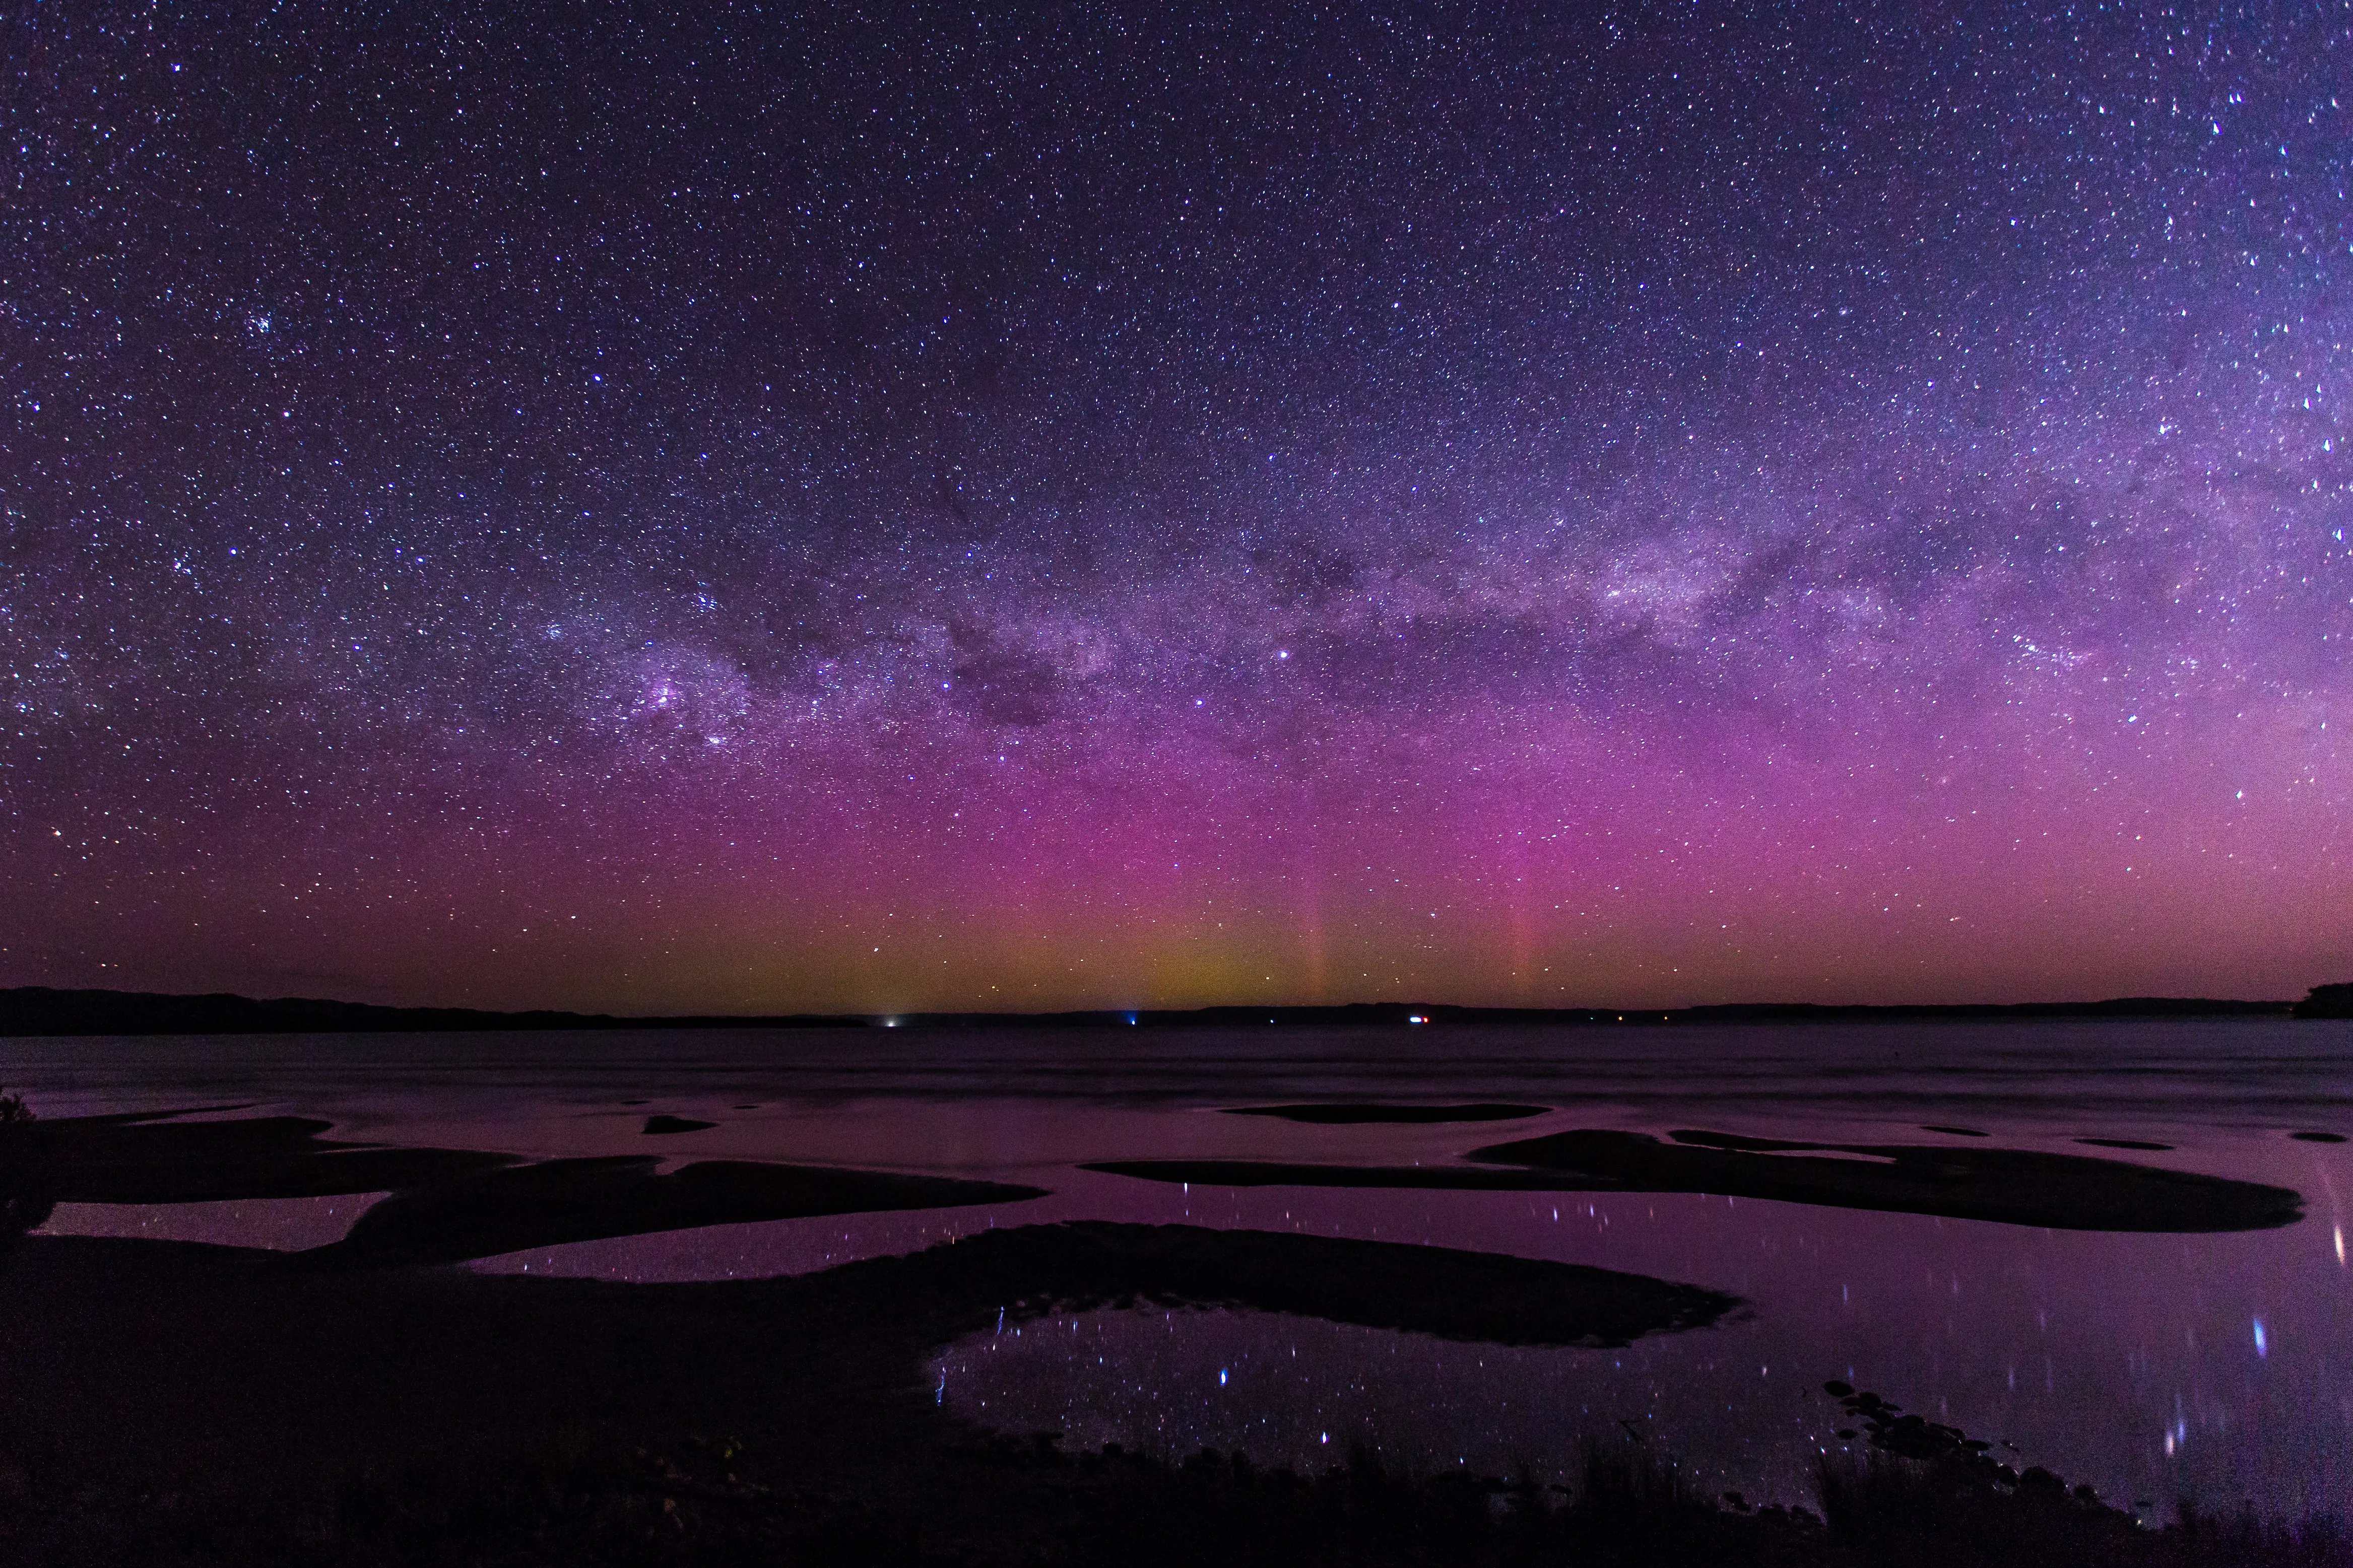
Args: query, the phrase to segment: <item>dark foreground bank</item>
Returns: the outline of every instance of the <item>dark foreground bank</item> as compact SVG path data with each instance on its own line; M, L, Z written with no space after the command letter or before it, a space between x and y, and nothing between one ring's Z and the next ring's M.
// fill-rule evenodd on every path
M28 1237L0 1272L0 1554L9 1563L1168 1563L2353 1564L2353 1551L2333 1532L2204 1518L2157 1531L2042 1472L2010 1470L1962 1436L1838 1384L1824 1390L1854 1436L1800 1507L1697 1496L1666 1458L1622 1442L1594 1447L1567 1489L1499 1478L1397 1476L1366 1458L1309 1477L1209 1454L1172 1465L1118 1451L1064 1455L1051 1433L1018 1440L978 1434L936 1407L922 1373L928 1352L994 1319L1124 1301L1254 1304L1466 1338L1601 1344L1704 1328L1738 1302L1664 1281L1384 1244L1111 1225L1029 1226L797 1279L685 1286L618 1286L165 1243ZM1480 1290L1434 1297L1434 1272L1484 1268Z

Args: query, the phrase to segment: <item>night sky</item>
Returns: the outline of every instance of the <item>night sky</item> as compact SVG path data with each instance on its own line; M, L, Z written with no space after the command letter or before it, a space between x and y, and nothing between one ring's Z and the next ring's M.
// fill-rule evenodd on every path
M25 0L0 37L0 982L625 1010L994 1008L1398 998L1496 1004L2295 994L2353 973L2353 7L1497 6L1419 10L454 5L138 7Z

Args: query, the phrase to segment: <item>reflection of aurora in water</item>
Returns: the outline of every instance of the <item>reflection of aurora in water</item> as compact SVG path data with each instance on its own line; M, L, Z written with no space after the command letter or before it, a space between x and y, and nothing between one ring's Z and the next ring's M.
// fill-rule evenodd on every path
M1504 1350L1266 1311L1096 1310L1023 1321L943 1348L924 1371L945 1409L1001 1429L1176 1452L1240 1447L1259 1462L1315 1465L1360 1439L1414 1462L1496 1469L1558 1462L1578 1438L1635 1427L1723 1489L1802 1499L1812 1457L1840 1419L1820 1384L1844 1378L2123 1500L2347 1508L2353 1288L2341 1240L2353 1146L2295 1138L2345 1127L2349 1035L2336 1023L2129 1024L2094 1026L1421 1037L1409 1058L1379 1034L1076 1042L1067 1038L861 1034L787 1041L696 1037L345 1041L16 1042L10 1070L56 1115L144 1101L255 1100L335 1120L336 1136L557 1157L659 1152L667 1162L760 1158L997 1180L1050 1190L1035 1201L731 1225L535 1248L476 1263L482 1271L650 1280L806 1273L995 1228L1092 1217L1419 1243L1594 1266L1737 1294L1749 1313L1713 1329L1639 1338L1621 1351ZM1597 1126L1655 1132L1706 1125L1766 1139L2088 1153L2295 1188L2307 1217L2277 1229L2205 1235L2084 1233L1685 1194L1237 1189L1135 1181L1075 1168L1103 1157L1348 1161L1435 1168L1493 1141ZM51 1228L311 1246L330 1238L314 1205L240 1204L210 1211L74 1205ZM1564 1106L1510 1124L1320 1124L1214 1113L1223 1106L1371 1100ZM648 1140L649 1111L716 1121L709 1130ZM2084 1138L2168 1148L2086 1149Z

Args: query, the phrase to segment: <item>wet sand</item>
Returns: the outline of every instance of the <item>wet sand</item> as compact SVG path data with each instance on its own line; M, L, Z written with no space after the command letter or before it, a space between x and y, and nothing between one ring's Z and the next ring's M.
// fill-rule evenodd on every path
M469 1177L512 1164L512 1154L438 1149L371 1146L327 1140L330 1122L303 1117L280 1116L195 1121L174 1119L235 1112L242 1107L199 1107L181 1111L41 1120L9 1131L13 1160L37 1182L42 1197L58 1202L154 1204L330 1195L377 1192Z
M1093 1163L1087 1169L1146 1180L1221 1185L1707 1194L2076 1230L2199 1233L2274 1228L2302 1216L2302 1196L2290 1189L2093 1157L1976 1146L1889 1144L1808 1144L1698 1131L1678 1131L1669 1142L1638 1132L1594 1130L1567 1131L1469 1150L1464 1165L1369 1166L1238 1160L1165 1160Z
M1269 1117L1307 1124L1330 1125L1404 1124L1428 1125L1523 1119L1546 1114L1550 1108L1542 1106L1487 1103L1455 1105L1382 1104L1361 1102L1335 1102L1227 1108L1227 1114Z
M1043 1195L1043 1189L1016 1184L749 1162L705 1161L660 1175L651 1156L546 1160L391 1194L363 1215L343 1242L302 1255L323 1264L375 1266L457 1262L558 1244L754 1221L1017 1202Z

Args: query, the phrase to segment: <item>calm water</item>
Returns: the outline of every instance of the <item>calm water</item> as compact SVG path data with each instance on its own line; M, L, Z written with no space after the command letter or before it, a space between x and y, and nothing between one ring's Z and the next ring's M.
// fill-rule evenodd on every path
M2353 1514L2353 1281L2343 1249L2353 1145L2299 1141L2295 1132L2353 1134L2353 1024L2238 1020L1809 1027L1043 1032L883 1031L0 1041L0 1083L26 1090L44 1115L232 1103L330 1118L342 1137L550 1155L655 1152L670 1158L768 1158L1024 1180L1053 1195L1000 1206L732 1226L582 1244L484 1260L479 1269L650 1280L796 1273L993 1226L1092 1216L1440 1244L1623 1269L1737 1292L1750 1308L1736 1322L1605 1351L1485 1348L1268 1312L1103 1311L1032 1322L949 1346L927 1370L942 1405L988 1426L1174 1453L1240 1447L1261 1463L1320 1467L1361 1443L1419 1467L1562 1469L1581 1439L1633 1434L1749 1498L1808 1500L1810 1470L1841 1423L1820 1384L1843 1378L2099 1489L2166 1515L2176 1500ZM2096 1154L2080 1138L2133 1139L2172 1147L2115 1156L2295 1188L2306 1218L2284 1229L2221 1236L2091 1234L1688 1194L1182 1188L1075 1170L1084 1161L1186 1156L1395 1163L1446 1162L1478 1145L1569 1128L1690 1129L1843 1142L1959 1142L1923 1126L1978 1129L2000 1147ZM366 1198L149 1207L65 1206L48 1228L300 1247L336 1239ZM1223 1107L1307 1100L1520 1101L1556 1108L1542 1119L1471 1125L1320 1127L1219 1113ZM638 1130L656 1110L717 1121L709 1131L650 1140Z

